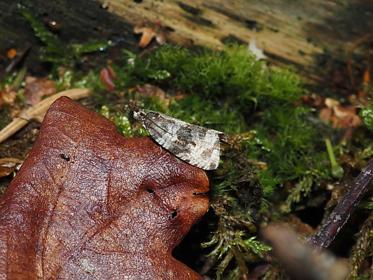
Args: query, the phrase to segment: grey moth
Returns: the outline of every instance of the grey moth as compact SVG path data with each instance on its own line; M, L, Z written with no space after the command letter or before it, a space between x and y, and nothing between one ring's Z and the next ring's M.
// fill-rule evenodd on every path
M143 127L148 130L151 136L157 143L180 159L190 164L205 170L213 170L218 168L221 150L220 147L220 142L224 134L218 131L195 125L173 118L158 112L146 110L136 110L133 114L134 118L142 123Z

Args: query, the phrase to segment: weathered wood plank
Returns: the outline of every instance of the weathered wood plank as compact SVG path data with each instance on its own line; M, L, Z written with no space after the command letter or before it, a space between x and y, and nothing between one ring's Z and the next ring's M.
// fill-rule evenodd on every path
M273 64L294 65L299 73L310 80L320 81L324 78L323 67L318 61L345 61L344 53L358 40L373 31L373 0L310 0L306 1L294 0L233 0L229 1L215 0L192 0L186 1L164 0L99 0L93 1L75 0L64 0L52 1L32 0L32 6L38 18L49 18L59 21L62 25L59 35L65 42L83 42L90 39L120 39L125 47L132 49L136 48L136 38L132 31L132 26L147 20L160 23L169 28L168 40L186 45L202 45L218 49L228 42L234 41L246 44L254 38ZM17 11L17 1L0 0L0 51L3 55L6 48L14 46L22 48L27 42L34 46L30 56L35 57L38 41L34 38L32 30Z
M317 79L320 74L320 70L316 62L318 57L325 56L329 59L340 59L337 54L337 50L346 51L359 38L373 29L373 1L367 0L344 1L340 0L311 0L307 1L287 0L265 0L261 1L245 0L233 0L229 1L213 0L174 1L167 0L160 1L100 0L109 10L132 24L137 24L145 19L152 21L158 21L174 30L168 37L172 41L187 44L191 43L208 46L214 48L222 48L225 42L231 40L246 43L255 38L257 45L263 49L273 62L278 63L292 64L307 77Z

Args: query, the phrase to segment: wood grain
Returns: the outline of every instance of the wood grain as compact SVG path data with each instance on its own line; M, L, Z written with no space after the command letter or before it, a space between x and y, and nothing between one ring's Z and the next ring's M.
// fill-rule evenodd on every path
M99 0L107 6L110 12L119 16L131 24L137 24L144 20L159 22L173 30L168 36L169 40L187 45L192 44L201 45L219 49L223 47L225 43L232 41L247 44L253 39L257 40L257 45L262 48L271 61L276 64L291 64L306 77L313 79L319 79L323 69L318 63L320 59L325 60L343 60L342 54L350 48L356 40L373 29L373 3L366 0L354 1L336 1L312 0L308 1L272 0L257 1L243 0L222 1L218 0L170 1L140 1L118 0Z

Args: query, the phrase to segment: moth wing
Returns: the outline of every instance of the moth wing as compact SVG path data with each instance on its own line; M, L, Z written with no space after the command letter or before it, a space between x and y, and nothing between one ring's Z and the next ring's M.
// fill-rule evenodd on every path
M143 124L155 141L164 148L172 153L177 157L193 165L206 170L212 170L218 167L220 156L220 140L219 136L221 132L190 124L156 112L148 111L146 117L142 119Z

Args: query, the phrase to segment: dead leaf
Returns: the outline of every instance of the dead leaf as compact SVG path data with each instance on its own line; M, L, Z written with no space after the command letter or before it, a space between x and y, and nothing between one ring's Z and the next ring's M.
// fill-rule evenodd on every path
M56 87L55 82L46 78L38 78L30 76L28 76L25 80L25 89L26 103L30 105L34 105L41 101L41 100L44 96L48 96L53 94L56 93Z
M370 64L368 64L364 72L363 77L363 83L361 83L365 86L368 86L370 84L371 80L371 74L370 76L371 69Z
M133 32L136 34L142 34L141 37L139 44L139 47L144 48L148 46L154 38L159 45L165 44L166 40L165 32L160 24L144 23L146 24L135 26Z
M16 91L15 91L10 87L5 87L4 89L0 91L0 105L6 104L10 105L14 104L14 103L16 99L17 95Z
M323 121L327 123L332 120L333 110L330 108L326 108L328 107L321 109L319 113L319 118Z
M108 120L63 97L53 104L44 119L39 136L24 164L0 201L0 274L9 279L197 279L202 279L199 275L172 257L172 251L191 227L208 210L208 198L205 194L208 190L208 180L205 172L179 160L156 144L149 138L125 138L117 133L115 126Z
M334 109L333 108L340 105L340 102L334 99L330 98L326 98L324 102L326 106L326 107Z
M170 99L167 95L165 91L158 87L150 84L145 84L143 85L139 85L135 87L135 91L142 95L142 96L149 97L153 97L157 98L161 101L167 106L170 104Z
M355 128L361 126L362 122L360 117L357 112L356 106L348 106L350 105L343 106L336 100L329 98L325 98L325 107L320 110L319 116L322 121L331 123L334 128L339 128L350 129ZM352 132L348 130L348 137L344 138L350 138Z
M19 168L23 161L19 159L15 158L1 158L0 161L0 178L3 177L5 177L11 174Z
M314 94L308 94L301 97L301 101L305 104L309 106L311 106L315 108L319 108L324 106L324 98L317 94L313 93Z
M107 66L107 67L102 68L100 72L100 80L104 86L105 86L108 91L112 91L115 89L115 85L114 80L115 80L117 76L115 72L111 66Z
M77 89L72 89L60 92L42 100L42 101L35 105L22 111L13 119L11 123L10 123L0 131L0 144L26 125L29 121L34 120L42 121L46 112L52 103L59 98L63 96L66 96L74 100L79 99L86 97L90 94L90 90L82 88L75 88ZM12 113L14 110L12 107Z
M337 125L335 126L344 127L356 127L361 126L362 122L358 114L357 113L356 108L352 106L337 106L335 107L334 108L334 112L335 116L339 119L339 122L335 124Z

